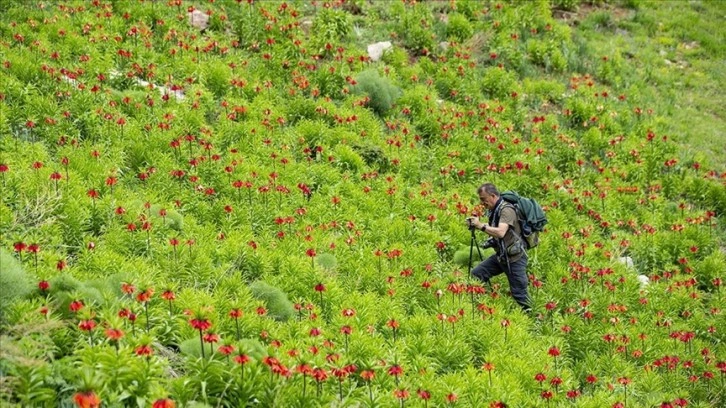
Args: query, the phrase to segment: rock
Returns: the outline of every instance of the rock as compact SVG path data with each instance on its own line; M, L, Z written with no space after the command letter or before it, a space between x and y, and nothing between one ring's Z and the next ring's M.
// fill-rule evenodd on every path
M645 287L649 285L649 278L645 275L639 275L638 274L637 279L642 287Z
M306 18L301 21L300 26L303 31L305 35L309 35L314 22L310 18Z
M369 54L370 59L373 61L379 61L385 51L393 47L390 41L386 41L384 42L380 42L368 45L367 49Z
M627 267L630 268L634 268L634 266L633 259L630 257L619 257L618 260L619 263L623 264Z
M206 29L208 27L209 17L208 15L196 9L189 13L188 12L189 20L190 24L201 31Z

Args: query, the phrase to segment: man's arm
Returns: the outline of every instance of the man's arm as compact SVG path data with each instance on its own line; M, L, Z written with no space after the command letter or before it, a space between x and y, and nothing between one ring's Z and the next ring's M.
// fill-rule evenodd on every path
M500 222L498 227L493 227L487 224L483 223L479 221L478 217L472 217L472 224L478 229L483 231L494 238L501 239L504 237L510 226L505 222Z

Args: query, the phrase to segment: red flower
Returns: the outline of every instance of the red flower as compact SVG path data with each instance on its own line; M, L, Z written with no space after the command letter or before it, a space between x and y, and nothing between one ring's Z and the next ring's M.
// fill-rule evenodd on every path
M97 323L93 320L81 320L78 325L79 329L83 331L90 331L94 329Z
M235 308L231 310L230 309L229 316L236 319L242 316L243 315L243 311L242 310L238 308Z
M219 341L219 336L215 333L206 333L203 337L204 342L209 343L215 343Z
M552 398L553 397L553 393L552 392L548 390L545 390L541 392L541 397L546 400L548 400Z
M402 375L403 371L402 367L396 364L394 364L389 368L388 373L389 375L396 376Z
M560 355L560 350L555 346L554 346L550 348L548 352L549 355L556 358L557 357Z
M78 312L84 305L82 301L80 300L74 300L74 301L70 303L69 308L71 312Z
M316 256L317 255L315 249L311 249L313 248L306 250L306 254L307 256L312 258ZM317 291L317 287L316 285L316 289Z
M547 379L546 375L542 373L537 373L534 378L537 382L541 383Z
M45 280L38 282L38 287L40 291L44 292L48 290L50 286L49 282Z
M204 319L191 319L189 322L192 326L194 328L201 331L205 331L211 327L211 322L208 321L210 320Z
M321 283L315 285L314 290L318 292L322 292L326 291L326 287Z
M14 248L15 252L21 253L23 251L27 248L27 244L26 244L23 242L17 242L14 244Z
M105 330L105 334L108 339L112 341L117 341L120 339L124 336L124 332L119 329L111 328L109 328Z
M153 350L152 349L148 344L138 346L135 350L135 354L138 356L144 356L148 357L152 355L153 354Z
M409 391L405 389L398 389L394 390L394 396L399 399L405 399L409 397Z
M154 292L153 288L148 288L144 290L139 292L136 297L137 301L144 303L149 301Z
M371 370L364 370L360 373L360 377L365 381L371 381L375 376L375 372Z
M175 293L171 290L166 290L161 294L162 299L170 301L173 300L175 300Z
M237 364L242 365L243 365L247 364L250 360L249 356L241 353L236 356L235 356L234 360Z
M100 398L92 391L83 391L75 394L73 399L76 405L80 408L99 408L101 404Z
M231 354L235 350L235 346L230 344L227 344L219 346L218 350L221 354L226 356L227 355Z
M175 402L172 400L168 398L163 398L165 399L159 399L154 402L152 406L152 408L175 408L176 406Z
M417 394L421 399L425 400L429 400L431 397L430 391L418 389Z
M135 286L131 285L133 284L126 283L122 283L121 288L122 292L123 292L126 294L133 294L135 291Z
M312 375L314 379L318 382L320 382L324 381L328 378L328 374L324 369L317 367L313 369Z

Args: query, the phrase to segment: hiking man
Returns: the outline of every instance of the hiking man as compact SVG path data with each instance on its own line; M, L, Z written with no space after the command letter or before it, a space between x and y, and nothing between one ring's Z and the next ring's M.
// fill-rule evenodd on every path
M480 222L479 217L472 217L469 222L472 228L478 229L490 236L484 247L493 247L497 252L472 269L472 274L486 283L493 277L504 272L507 276L511 291L513 297L526 313L531 310L528 293L528 279L526 271L528 259L522 237L521 229L514 206L503 200L497 188L491 183L484 183L477 190L481 204L488 209L489 218L487 224Z

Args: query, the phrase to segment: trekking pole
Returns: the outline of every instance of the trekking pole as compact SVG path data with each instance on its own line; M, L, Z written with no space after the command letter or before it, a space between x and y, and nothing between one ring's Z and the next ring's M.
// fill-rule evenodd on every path
M473 257L473 248L475 247L477 248L477 252L481 261L483 261L483 257L480 249L476 242L475 228L471 227L470 228L471 233L470 248L469 260L468 267L468 276L470 280L471 278L472 265Z

